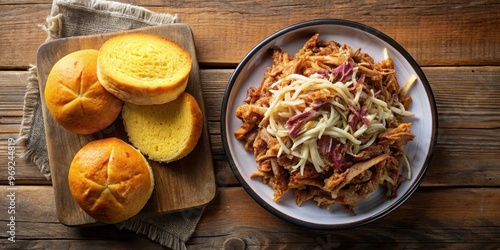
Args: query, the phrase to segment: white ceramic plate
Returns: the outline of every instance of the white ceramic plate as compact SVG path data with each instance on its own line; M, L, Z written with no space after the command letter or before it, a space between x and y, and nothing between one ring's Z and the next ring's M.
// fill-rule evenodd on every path
M247 54L238 66L231 77L224 96L222 108L221 123L222 138L228 159L235 175L245 189L259 204L272 213L281 218L296 224L317 229L335 229L355 227L374 221L388 214L402 204L416 189L422 180L430 161L437 140L437 113L432 92L424 74L415 61L404 49L392 39L383 33L365 25L351 21L331 19L310 21L294 25L279 31L262 41ZM354 49L359 48L374 58L375 62L383 61L383 49L386 48L393 61L401 87L412 73L418 76L418 80L409 93L413 100L410 111L415 113L414 117L405 121L412 122L411 130L416 135L415 139L405 146L405 150L412 167L412 179L401 184L398 190L398 196L393 199L388 199L384 196L385 190L380 187L365 200L358 202L354 215L340 206L332 206L330 210L317 207L315 203L310 201L298 207L293 196L293 192L289 192L278 202L273 202L273 191L271 187L262 183L259 178L252 179L248 177L256 171L256 165L255 158L251 152L244 150L243 143L234 137L234 131L240 127L241 121L235 115L236 108L244 103L247 91L252 86L256 87L260 85L265 71L271 64L271 53L273 47L279 47L291 55L295 54L314 33L320 33L320 40L333 40L341 44L346 44Z

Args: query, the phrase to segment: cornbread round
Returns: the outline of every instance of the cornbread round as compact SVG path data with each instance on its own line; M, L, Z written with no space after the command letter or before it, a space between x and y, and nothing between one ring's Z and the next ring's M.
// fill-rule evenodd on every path
M92 49L86 49L73 52L63 57L54 64L48 76L44 92L44 95L47 108L57 122L66 129L75 133L82 134L90 134L101 130L112 124L120 114L123 103L123 101L106 91L100 83L97 76L96 67L98 54L98 50Z
M144 156L136 149L129 144L117 138L111 137L90 142L80 149L74 157L69 168L68 181L70 191L77 204L89 215L97 221L110 224L118 223L134 216L142 209L149 199L152 193L154 186L154 179L152 170Z
M185 90L191 69L192 60L190 54L178 44L161 36L151 34L137 33L129 33L113 37L106 41L101 47L99 51L97 70L99 79L103 85L108 91L124 101L140 105L162 104L174 100Z
M131 143L152 160L162 162L170 162L178 160L189 154L196 146L202 132L203 120L202 113L198 104L194 97L186 92L184 92L176 99L163 105L136 105L129 103L125 103L122 112L122 116L125 129Z

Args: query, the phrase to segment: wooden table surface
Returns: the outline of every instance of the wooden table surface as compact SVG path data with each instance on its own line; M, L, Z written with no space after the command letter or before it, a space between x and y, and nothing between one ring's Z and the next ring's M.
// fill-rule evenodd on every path
M370 248L422 248L499 249L500 243L500 3L496 1L433 0L413 1L284 1L195 1L130 0L125 2L143 6L154 11L178 14L181 22L189 24L193 31L200 67L218 188L218 195L207 207L188 245L192 249L248 248L295 249ZM439 119L439 133L437 147L429 169L421 185L409 200L389 215L373 223L354 229L329 231L313 230L293 225L276 217L264 209L249 196L233 175L222 147L220 125L220 113L223 94L229 78L238 63L248 51L260 41L275 32L292 24L318 18L333 18L353 20L374 27L395 39L415 58L428 78L436 99ZM8 140L18 138L29 65L35 63L37 47L46 39L46 33L36 25L44 23L51 7L51 0L0 1L0 140L0 248L25 249L31 248L52 249L114 249L133 248L162 249L160 245L143 236L111 226L83 228L66 227L57 220L52 187L33 163L17 157L15 173L15 209L9 209L7 177L8 173ZM15 210L16 243L11 243L7 237L10 210ZM21 145L15 148L16 157L24 150Z

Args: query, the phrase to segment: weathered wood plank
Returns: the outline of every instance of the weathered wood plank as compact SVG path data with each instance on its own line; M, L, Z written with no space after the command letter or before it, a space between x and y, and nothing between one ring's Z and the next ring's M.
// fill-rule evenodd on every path
M4 239L3 245L4 249L62 249L85 250L90 249L97 250L120 249L167 249L159 244L155 243L147 238L139 236L133 232L125 231L109 232L113 230L103 228L97 231L104 235L111 235L110 239L92 239L91 235L88 238L75 240L61 239L54 240L48 239L32 239L26 238L17 240L13 243L6 243ZM39 225L41 231L44 225ZM81 232L84 236L87 232ZM471 249L478 249L473 247ZM477 246L475 244L471 246Z
M486 246L493 246L498 241L497 237L500 232L496 232L495 228L499 226L496 204L500 201L500 197L494 197L499 189L469 189L439 188L419 189L408 201L395 211L386 217L364 227L347 230L331 231L305 230L282 220L277 220L275 216L267 212L259 206L240 188L228 188L221 190L219 197L207 208L191 242L201 241L206 237L219 236L214 239L220 243L229 237L238 237L243 239L249 247L277 246L284 247L297 247L301 244L307 243L313 245L326 242L340 246L358 246L357 242L368 241L389 247L390 242L396 242L410 244L431 244L467 242L482 243ZM415 234L416 228L420 232L427 232L423 234ZM219 219L221 217L228 218L231 222Z
M151 1L125 1L126 2L146 7L153 11L178 14L180 21L189 24L193 31L201 65L236 65L250 49L267 36L290 25L304 21L321 18L334 18L351 20L367 24L392 37L408 50L421 65L500 65L500 35L498 21L498 3L494 1L473 2L464 0L446 1L434 1L431 9L427 2L386 1L375 4L362 4L355 2L326 3L321 1L310 1L302 3L287 3L261 0L257 1L187 1L167 3L159 0ZM46 33L36 26L43 23L50 10L50 0L45 4L37 4L37 8L32 8L32 4L26 3L0 5L0 21L3 25L0 35L0 68L25 67L35 62L36 48L46 37ZM277 23L276 15L284 16ZM19 43L19 36L27 39Z
M500 129L441 129L438 135L438 142L431 165L424 179L425 186L499 186L500 184L500 161L498 152L500 152Z
M496 243L447 243L443 242L439 243L398 243L394 242L390 243L363 243L359 242L349 243L341 243L334 241L328 236L319 236L311 240L310 243L274 243L266 241L267 244L247 245L244 241L239 238L233 238L222 236L218 236L224 240L221 245L220 239L209 242L205 238L201 244L192 239L187 247L188 250L195 250L199 249L210 250L231 249L238 250L231 243L236 240L244 243L241 245L247 247L242 249L252 250L267 249L287 249L296 248L325 250L336 249L377 249L381 250L386 249L450 249L459 250L482 249L497 249ZM91 239L79 240L67 240L63 239L57 240L19 240L13 244L7 245L5 249L51 249L55 248L60 249L86 250L90 248L94 250L123 249L167 249L159 244L154 244L149 240L145 238L130 237L131 233L122 233L124 239L114 240L111 244L110 240L95 240ZM408 231L408 235L414 232ZM109 233L107 230L102 233Z
M20 156L24 151L24 146L16 145L13 152L15 157L14 161L15 167L15 176L14 176L16 184L42 184L49 185L52 183L46 180L44 176L33 162L26 158L21 158ZM0 179L0 185L5 185L7 182L7 176L9 157L8 143L9 139L14 139L14 140L18 138L18 134L0 133L0 174L1 178Z
M430 67L424 69L427 78L432 87L433 92L436 100L440 127L445 128L500 128L500 111L497 106L500 104L500 72L498 67Z
M40 44L44 42L47 36L46 32L37 26L45 23L45 18L50 14L50 4L44 5L38 5L37 9L30 4L16 4L14 5L0 5L0 22L3 26L0 37L0 69L6 68L9 69L26 68L31 64L36 64L36 52Z
M8 122L8 117L21 117L23 110L24 98L26 91L27 79L29 75L28 72L22 71L0 71L0 125L8 124L13 122Z
M477 249L491 249L500 243L500 226L498 205L500 201L500 188L421 188L404 204L388 216L362 227L346 230L327 231L311 230L293 225L274 216L261 207L240 187L222 188L214 201L207 206L193 236L188 243L189 249L221 249L227 239L241 239L248 249L274 248L329 249L327 247L357 248L378 246L382 248L407 247L429 248L436 247L456 247L461 250L470 247ZM3 233L0 242L0 248L28 249L33 247L63 249L71 248L84 249L91 247L95 249L116 249L134 246L150 249L158 249L158 245L145 237L125 230L118 230L112 226L79 228L67 227L59 223L56 218L52 186L18 186L16 192L16 242L11 244ZM3 212L0 216L0 221L4 226L11 221L7 212ZM6 211L7 196L3 194L0 198L0 211ZM2 192L7 193L6 186L1 186Z

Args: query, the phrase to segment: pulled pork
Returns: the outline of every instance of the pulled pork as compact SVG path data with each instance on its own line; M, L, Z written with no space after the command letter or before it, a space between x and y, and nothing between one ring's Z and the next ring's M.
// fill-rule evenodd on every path
M356 67L357 72L365 83L365 88L389 105L393 105L401 99L407 109L412 98L399 94L399 88L391 59L376 64L368 54L362 53L360 49L353 50L346 45L341 45L333 41L318 41L319 34L316 34L307 41L302 48L293 57L278 48L274 50L272 58L273 64L268 68L260 85L249 89L245 103L237 108L236 116L242 120L242 126L234 133L237 139L245 142L245 149L253 151L257 164L256 172L251 175L252 178L259 178L274 189L274 200L279 201L287 191L293 190L298 206L309 200L316 202L318 206L329 208L332 204L339 204L353 212L357 202L365 198L381 185L389 188L387 194L389 198L397 196L397 188L403 179L400 172L400 160L403 155L403 147L415 137L410 130L411 123L402 123L402 116L395 114L394 118L387 121L386 128L378 134L372 144L356 153L348 152L345 145L335 139L328 141L337 150L334 158L326 154L322 156L332 159L319 171L313 167L311 163L307 163L301 172L292 167L299 161L298 157L280 152L280 145L276 137L267 132L265 114L273 98L271 86L279 80L283 80L287 75L296 74L307 76L314 74L323 74L327 77L331 77L333 72L340 74L336 80L349 77L349 71ZM337 96L317 90L305 98L305 102L323 103L332 100L336 100ZM370 124L365 119L363 111L352 110L349 121ZM280 85L287 85L288 81L282 81ZM298 110L306 108L299 105Z

